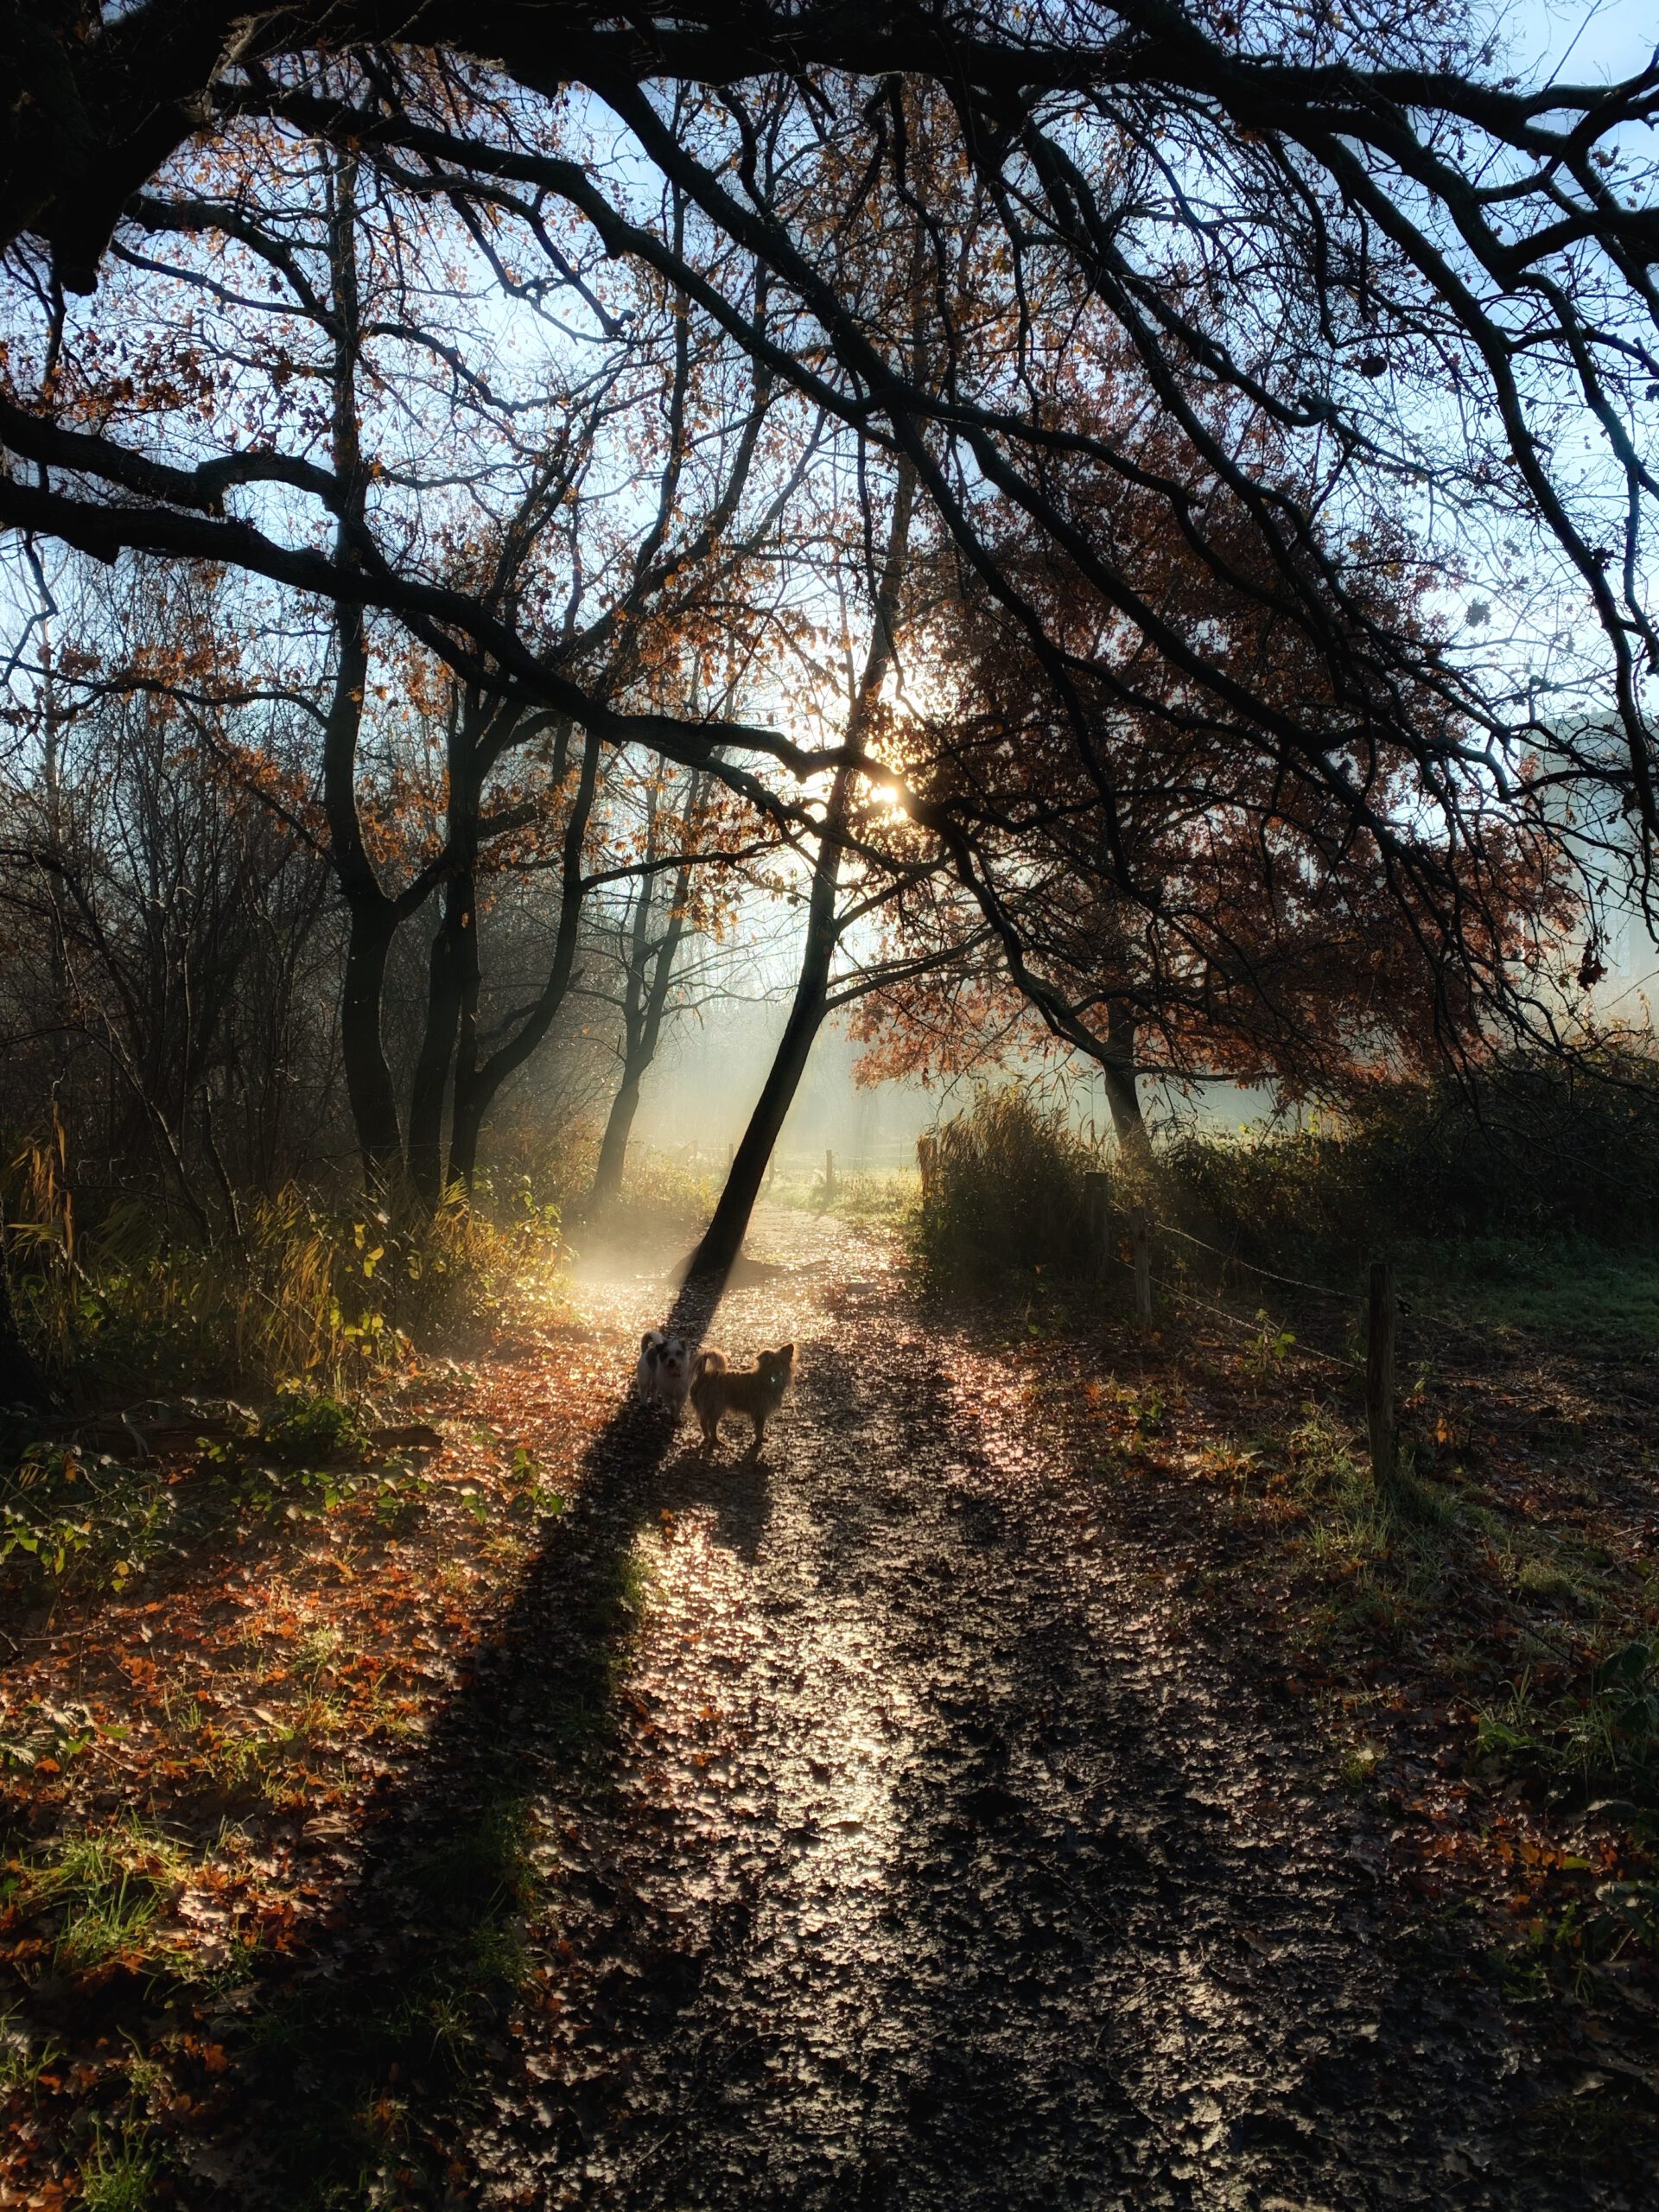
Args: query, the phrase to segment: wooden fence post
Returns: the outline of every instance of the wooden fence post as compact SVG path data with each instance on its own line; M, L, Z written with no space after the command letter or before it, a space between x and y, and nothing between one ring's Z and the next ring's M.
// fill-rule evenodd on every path
M931 1134L924 1133L918 1135L917 1141L917 1158L921 1194L925 1199L930 1195L931 1186L936 1154L936 1140Z
M1141 1321L1150 1321L1153 1314L1151 1268L1152 1249L1152 1225L1150 1215L1144 1207L1136 1207L1132 1217L1132 1237L1136 1315Z
M1109 1176L1103 1171L1086 1171L1084 1175L1086 1235L1090 1280L1098 1283L1107 1280L1111 1257L1110 1241Z
M1395 1421L1395 1296L1392 1267L1387 1261L1376 1261L1370 1268L1366 1376L1366 1415L1373 1477L1380 1484L1390 1481L1395 1471L1397 1443Z
M826 1203L834 1198L836 1187L835 1156L832 1150L825 1148L824 1193Z

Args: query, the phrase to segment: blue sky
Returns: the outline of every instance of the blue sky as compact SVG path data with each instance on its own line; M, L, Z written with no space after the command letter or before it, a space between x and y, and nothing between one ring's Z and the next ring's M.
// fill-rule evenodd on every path
M1548 74L1554 67L1565 82L1613 81L1643 69L1659 42L1659 10L1655 0L1511 0L1507 7L1499 3L1492 15L1511 43L1516 63Z

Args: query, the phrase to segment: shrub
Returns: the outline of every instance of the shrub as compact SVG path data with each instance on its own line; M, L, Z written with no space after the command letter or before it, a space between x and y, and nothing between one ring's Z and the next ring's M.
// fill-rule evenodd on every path
M88 1453L71 1446L37 1441L28 1446L12 1468L0 1467L0 1570L13 1561L63 1586L86 1581L119 1592L166 1541L175 1503L167 1485L154 1470L127 1467L106 1453Z
M327 1392L312 1393L293 1383L284 1385L262 1419L257 1442L262 1452L282 1462L308 1467L326 1466L343 1458L359 1454L368 1447L368 1440L351 1404Z
M1188 1131L1172 1139L1160 1152L1166 1210L1196 1233L1260 1257L1312 1244L1351 1252L1374 1241L1587 1238L1615 1246L1652 1246L1659 1220L1659 1060L1626 1042L1573 1062L1517 1052L1493 1061L1465 1086L1450 1080L1389 1086L1338 1112L1315 1115L1306 1126L1231 1137Z
M915 1251L928 1273L942 1283L989 1288L1039 1270L1065 1274L1086 1273L1090 1262L1086 1175L1103 1163L1058 1109L1045 1109L1026 1088L1014 1086L982 1095L969 1111L944 1125L935 1134L912 1230Z

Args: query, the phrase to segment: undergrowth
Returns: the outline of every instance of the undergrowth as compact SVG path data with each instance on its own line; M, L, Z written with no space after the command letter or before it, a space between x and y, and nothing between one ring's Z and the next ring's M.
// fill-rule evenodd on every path
M1351 1255L1376 1248L1459 1247L1478 1255L1483 1243L1530 1249L1592 1245L1610 1252L1653 1251L1659 1231L1659 1061L1639 1039L1618 1039L1573 1058L1518 1052L1496 1057L1465 1079L1381 1085L1344 1106L1309 1114L1300 1124L1226 1135L1198 1126L1173 1135L1160 1149L1166 1204L1179 1205L1183 1225L1255 1257L1313 1249Z
M908 1224L910 1248L925 1278L938 1287L984 1291L1027 1285L1044 1272L1071 1276L1086 1274L1094 1265L1086 1176L1105 1164L1059 1111L1046 1109L1026 1089L1012 1086L982 1095L968 1112L943 1125L930 1140L918 1202Z
M701 1228L712 1211L722 1179L721 1174L700 1164L651 1147L630 1146L621 1192L605 1211L602 1221L588 1224L609 1240L647 1243L658 1239L688 1240Z
M296 1186L247 1207L235 1239L203 1248L168 1234L138 1205L118 1205L91 1229L80 1223L50 1147L29 1147L16 1163L6 1199L12 1291L25 1335L47 1373L65 1395L85 1401L124 1390L269 1389L284 1376L312 1377L336 1392L359 1390L418 1344L479 1327L498 1310L505 1288L531 1265L554 1266L561 1256L560 1214L523 1182L470 1205L454 1193L431 1216L332 1205Z

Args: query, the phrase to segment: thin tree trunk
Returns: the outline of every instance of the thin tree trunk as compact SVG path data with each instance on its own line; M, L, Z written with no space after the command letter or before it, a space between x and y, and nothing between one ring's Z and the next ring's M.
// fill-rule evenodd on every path
M627 1149L641 1096L643 1069L626 1063L623 1076L612 1101L601 1142L597 1166L588 1203L590 1213L597 1214L617 1200L621 1190Z
M601 748L600 741L590 733L586 737L578 785L564 838L560 919L548 982L537 1004L510 1039L481 1062L476 1060L476 1000L475 944L469 949L474 968L469 988L464 985L462 1034L457 1058L448 1179L471 1186L475 1176L479 1143L487 1111L504 1081L531 1058L545 1037L569 991L574 968L586 887L583 872L585 840L594 798Z
M715 1212L687 1268L688 1280L720 1281L728 1274L740 1252L777 1142L806 1068L813 1044L824 1018L836 937L832 910L826 927L809 928L808 944L788 1023L760 1095L738 1147ZM830 899L833 907L836 869L828 870ZM823 850L839 855L828 839Z
M625 1052L623 1073L608 1114L589 1202L595 1213L620 1197L631 1131L639 1105L643 1077L656 1058L675 963L683 935L685 903L690 892L690 869L688 862L677 874L665 931L653 948L644 944L645 930L638 930L625 1011ZM701 797L701 778L693 779L685 810L689 817ZM648 928L650 914L650 882L641 886L642 918ZM640 998L647 966L651 982Z
M840 933L836 912L841 860L840 839L849 808L855 770L848 764L837 771L825 816L814 867L801 967L788 1020L761 1093L732 1160L716 1208L687 1268L687 1281L723 1281L738 1256L773 1152L827 1010L831 971ZM891 652L880 617L865 673L849 719L849 734L856 732L886 671Z
M204 1147L218 1182L230 1232L236 1251L245 1265L250 1255L235 1189L217 1140L209 1092L205 1084L201 1098L201 1117Z
M361 1156L366 1189L378 1198L394 1193L403 1173L403 1142L394 1084L385 1046L382 1024L385 973L397 922L394 909L376 886L372 894L347 894L349 928L340 1009L342 1056L348 1098Z
M323 800L334 872L349 912L348 939L341 1003L341 1042L347 1093L368 1191L378 1197L394 1192L403 1176L403 1146L396 1094L383 1034L384 988L389 951L400 918L379 880L363 837L354 782L370 659L363 610L341 603L336 620L337 662L323 744ZM346 494L335 544L336 557L349 563L356 557L352 526L362 520L365 492L354 378L359 346L359 301L355 230L357 166L355 156L346 156L331 175L331 273L334 328L332 436L334 467Z
M428 1211L436 1209L443 1195L443 1116L450 1067L461 1027L464 995L466 936L473 925L474 882L469 871L447 887L443 915L431 946L426 1023L411 1089L408 1137L408 1164L411 1186Z
M814 868L802 965L788 1022L765 1084L737 1149L713 1216L690 1262L686 1279L719 1282L728 1274L739 1254L774 1149L827 1011L831 969L841 931L836 912L841 857L841 839L850 805L855 771L850 763L836 771ZM868 654L848 715L848 741L856 747L894 658L896 627L916 486L915 470L907 464L899 468Z

